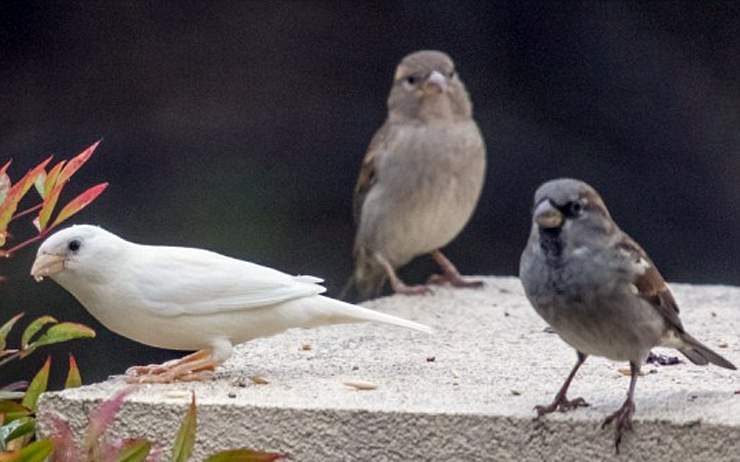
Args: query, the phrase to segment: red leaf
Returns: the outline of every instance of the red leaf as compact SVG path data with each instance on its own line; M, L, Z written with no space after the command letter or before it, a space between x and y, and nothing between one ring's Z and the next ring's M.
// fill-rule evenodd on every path
M10 165L12 163L12 159L11 159L1 168L0 169L0 174L1 174L5 173L7 169Z
M16 210L19 202L28 191L35 181L37 176L44 170L47 164L52 160L51 156L44 161L25 175L21 180L11 187L4 201L0 206L0 232L6 231L7 226Z
M46 228L52 213L57 203L63 187L65 183L60 182L51 189L50 193L45 196L42 207L39 213L38 218L37 227L40 231L44 231Z
M54 222L49 228L53 228L57 226L67 219L81 210L98 197L107 187L109 183L102 183L88 189L67 204L59 213Z
M69 162L64 168L59 176L57 183L63 183L67 181L89 158L93 153L101 141L99 140L71 160Z
M87 430L85 436L85 447L86 451L94 446L97 442L99 437L103 435L108 427L113 421L117 413L125 400L126 397L133 393L137 389L134 387L128 387L118 392L111 398L103 402L92 414L89 419Z

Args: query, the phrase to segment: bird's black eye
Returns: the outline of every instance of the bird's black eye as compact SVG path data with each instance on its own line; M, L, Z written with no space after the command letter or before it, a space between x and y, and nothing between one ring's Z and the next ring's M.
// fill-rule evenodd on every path
M570 203L568 210L568 215L571 217L576 217L582 214L584 208L584 204L583 204L579 201L574 201Z
M454 78L456 73L455 73L454 69L453 71L450 71L448 75L448 79L450 80Z
M413 85L417 82L417 78L414 76L409 76L406 78L406 82L410 85Z
M81 243L79 240L75 239L68 243L68 249L73 252L77 252L80 248L81 247Z

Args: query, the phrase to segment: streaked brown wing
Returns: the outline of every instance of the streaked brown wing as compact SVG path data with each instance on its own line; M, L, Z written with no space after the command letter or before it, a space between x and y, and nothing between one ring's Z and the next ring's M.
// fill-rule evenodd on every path
M645 263L645 271L637 276L634 283L638 290L638 294L652 305L665 319L669 325L674 327L680 333L685 332L679 317L679 309L677 304L664 279L655 265L644 250L632 239L624 233L624 237L618 245L619 248L633 258L634 262L639 265Z
M375 165L378 150L381 148L388 132L388 126L387 121L376 133L373 137L368 148L368 151L363 161L355 188L354 195L353 208L355 223L359 225L361 217L361 213L364 202L367 195L376 182L377 179Z

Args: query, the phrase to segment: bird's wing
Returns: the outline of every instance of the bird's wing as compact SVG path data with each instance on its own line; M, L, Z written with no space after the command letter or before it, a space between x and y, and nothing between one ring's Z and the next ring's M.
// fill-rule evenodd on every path
M169 247L139 246L136 259L132 260L133 277L138 281L135 287L147 308L161 316L174 316L184 314L202 315L251 309L323 293L326 289L318 284L322 279L309 276L292 276L267 267L231 258L201 249Z
M627 254L636 266L643 268L642 272L638 271L634 283L639 295L648 302L663 316L667 323L681 333L685 332L679 317L679 309L676 301L665 281L655 265L644 250L632 239L625 234L623 239L619 244L619 249Z
M358 226L360 222L362 208L366 197L369 192L375 184L377 180L376 162L385 140L388 135L390 126L387 121L376 133L373 137L371 141L361 167L354 193L353 209L355 221Z

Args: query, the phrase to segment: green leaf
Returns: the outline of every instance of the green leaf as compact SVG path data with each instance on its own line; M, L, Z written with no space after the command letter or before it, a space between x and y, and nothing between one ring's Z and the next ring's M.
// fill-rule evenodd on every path
M34 182L34 186L36 190L43 199L44 191L44 187L46 180L47 175L45 171L43 171L39 173Z
M60 211L50 229L57 226L87 206L101 194L107 187L109 183L102 183L90 188L72 200Z
M49 356L44 365L39 371L30 383L22 401L22 405L34 412L36 412L38 399L41 393L45 392L47 388L51 360Z
M194 447L195 441L197 414L195 396L193 392L191 402L187 413L180 426L175 442L173 446L171 462L185 462L189 459Z
M35 341L28 346L29 349L52 344L63 342L73 339L82 338L95 338L95 331L87 326L81 324L68 322L62 322L51 327Z
M0 204L2 204L7 196L7 194L11 186L11 181L7 174L3 171L0 175Z
M6 338L9 333L17 322L25 313L19 313L4 324L0 329L0 352L5 351L6 342Z
M70 354L69 357L69 369L65 383L64 389L67 389L80 387L82 385L82 381L80 372L75 360L74 356Z
M7 400L2 400L0 403L0 421L4 421L8 423L27 416L31 414L31 411L20 404L16 402ZM20 396L18 397L22 397L24 393L19 392Z
M271 453L247 449L238 449L219 452L205 459L205 462L270 462L287 457L287 454Z
M59 322L54 318L50 316L43 316L36 319L28 325L24 332L22 336L21 344L21 348L26 349L32 337L42 329L46 324Z
M7 435L3 435L4 441L6 445L11 441L22 436L32 434L35 432L36 426L35 419L30 417L24 417L26 418L19 419L12 422L15 428L12 429ZM11 427L9 425L5 427Z
M144 439L135 439L127 442L120 451L115 459L115 462L141 462L145 461L152 447L152 443Z
M66 161L62 160L50 170L46 177L44 185L44 191L41 197L46 198L50 192L57 183L57 181L62 169L66 163Z
M42 462L50 455L54 448L54 445L51 440L45 439L30 444L17 451L5 453L0 453L0 462Z

